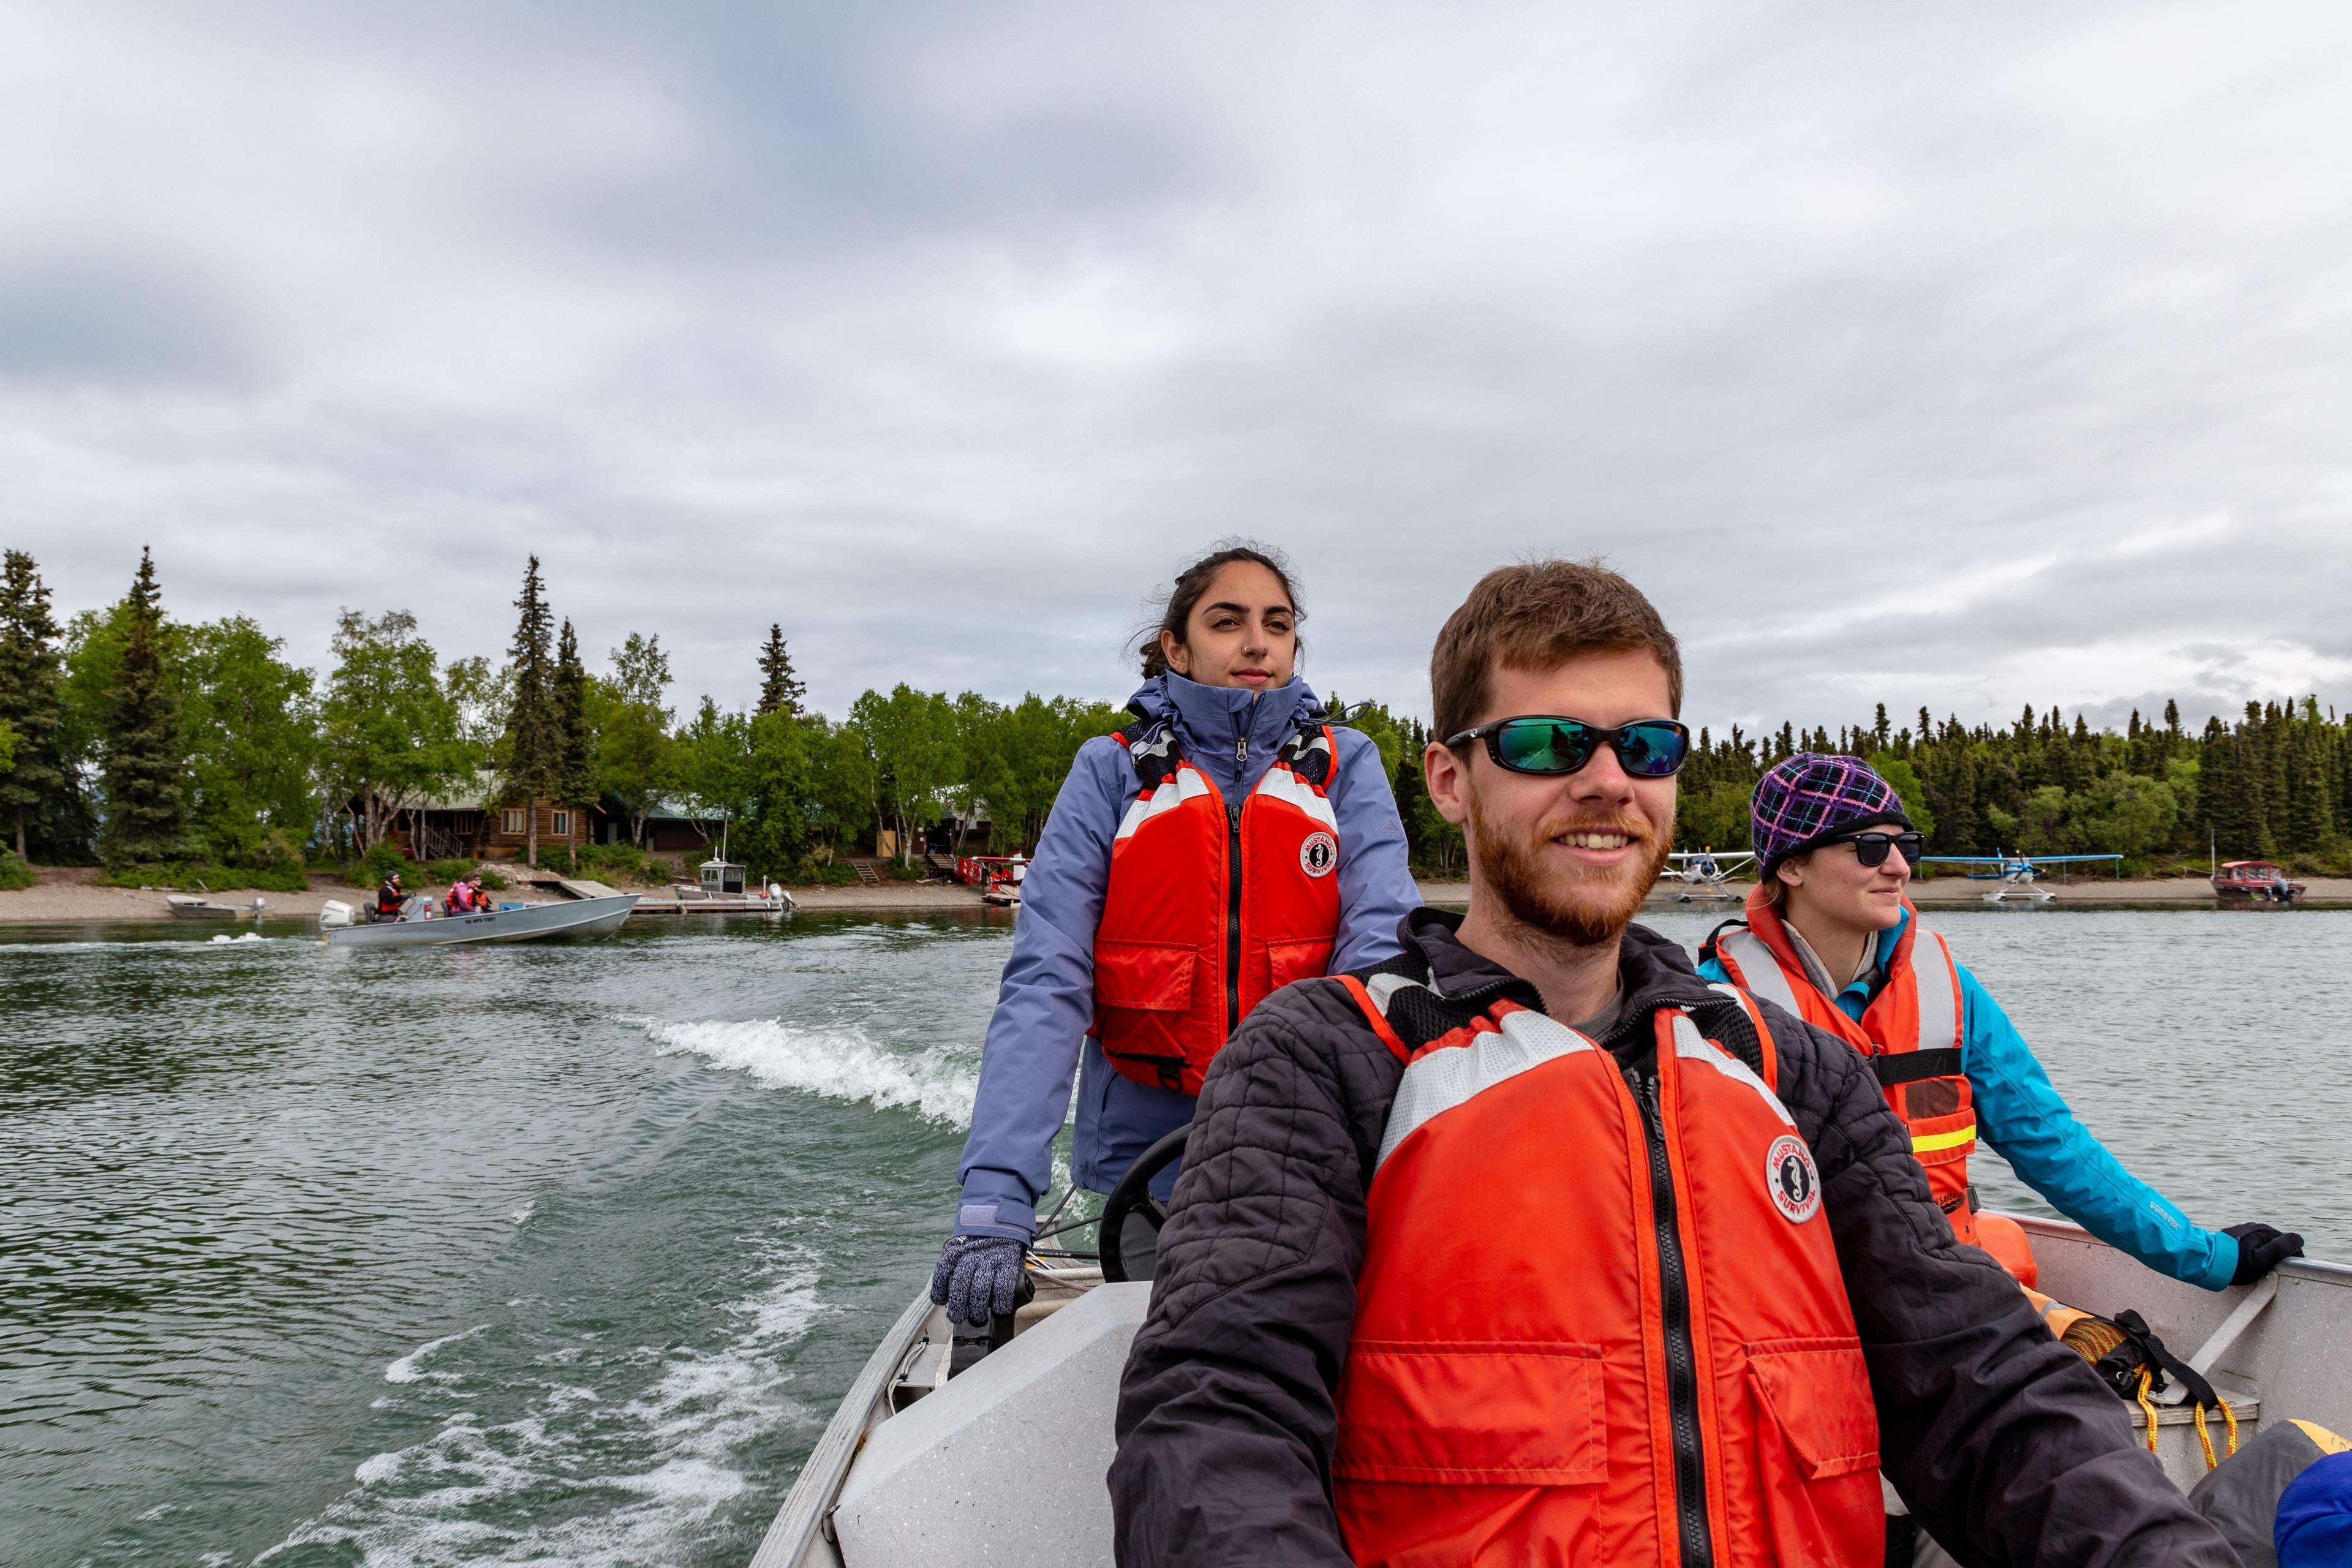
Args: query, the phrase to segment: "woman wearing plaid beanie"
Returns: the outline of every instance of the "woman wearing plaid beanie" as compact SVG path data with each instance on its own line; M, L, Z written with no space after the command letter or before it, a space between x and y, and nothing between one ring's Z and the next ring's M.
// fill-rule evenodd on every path
M2253 1280L2301 1250L2301 1237L2254 1223L2208 1232L2134 1176L2076 1120L2006 1014L1937 934L1921 931L1905 890L1923 846L1895 789L1859 759L1799 752L1767 771L1751 801L1751 841L1760 881L1747 901L1747 918L1719 926L1702 949L1700 973L1713 982L1731 981L1847 1039L1874 1059L1891 1105L1911 1128L1915 1150L1959 1239L1984 1247L2031 1284L2032 1255L2014 1223L1979 1214L1966 1163L1979 1139L2003 1156L2025 1183L2095 1236L2158 1270L2215 1290Z

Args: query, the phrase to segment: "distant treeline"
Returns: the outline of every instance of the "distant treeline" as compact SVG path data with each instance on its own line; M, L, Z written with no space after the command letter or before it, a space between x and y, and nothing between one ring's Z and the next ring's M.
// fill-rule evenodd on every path
M808 710L780 625L747 651L761 689L751 709L725 710L707 696L681 717L658 635L628 634L599 674L584 669L571 625L550 608L535 558L526 569L506 659L440 658L404 611L341 614L324 676L287 662L281 643L246 616L193 625L171 620L146 553L123 600L58 622L32 557L9 550L0 577L0 834L31 860L120 865L196 861L257 869L352 860L386 839L405 810L452 795L603 809L641 842L647 815L668 806L726 824L734 858L781 875L896 830L902 847L943 820L991 819L993 852L1032 848L1077 747L1127 719L1110 703L1031 695L1013 704L898 687L863 693L839 720ZM2352 735L2309 697L2298 703L2247 702L2242 719L2187 732L2172 702L2158 724L2134 714L2122 734L2030 709L2005 729L1930 718L1897 729L1882 704L1870 723L1717 737L1702 729L1682 783L1676 840L1681 847L1745 848L1749 793L1763 770L1800 749L1864 756L1895 784L1937 854L2118 852L2140 868L2169 859L2266 858L2320 871L2352 862ZM1346 718L1377 742L1394 784L1417 867L1459 875L1462 840L1429 803L1418 762L1429 736L1420 721L1364 702Z

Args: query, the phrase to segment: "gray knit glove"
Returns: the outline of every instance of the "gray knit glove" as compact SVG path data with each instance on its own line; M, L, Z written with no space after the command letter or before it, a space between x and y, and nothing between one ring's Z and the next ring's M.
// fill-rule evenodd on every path
M1015 1293L1023 1274L1024 1245L1011 1237L955 1235L949 1237L936 1264L930 1284L930 1300L947 1307L950 1320L976 1327L987 1327L992 1316L1013 1312Z

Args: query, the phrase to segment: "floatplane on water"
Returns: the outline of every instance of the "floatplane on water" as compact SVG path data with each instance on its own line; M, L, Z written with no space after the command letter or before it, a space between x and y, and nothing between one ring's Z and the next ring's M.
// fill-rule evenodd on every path
M1659 880L1680 883L1683 889L1674 894L1675 901L1685 902L1709 900L1738 900L1745 895L1729 885L1733 877L1750 869L1756 858L1752 852L1719 852L1705 849L1697 852L1677 852L1668 855L1668 868L1662 873Z
M2116 854L2089 854L2029 857L2021 854L2011 856L1997 855L1990 857L1925 856L1920 863L1991 868L1967 873L1970 879L1995 880L1999 885L1983 895L1984 902L2000 903L2011 894L2019 894L2036 902L2050 902L2054 895L2038 885L2037 879L2042 867L2086 862L2113 863L2119 878L2122 857Z
M1149 1151L1108 1197L1100 1229L1117 1242L1102 1249L1100 1265L1062 1253L1030 1258L1034 1297L976 1344L920 1291L885 1334L837 1408L753 1558L750 1568L967 1568L973 1563L1034 1561L1081 1568L1112 1563L1112 1524L1105 1476L1114 1454L1113 1411L1129 1342L1147 1312L1160 1213L1148 1194L1148 1179L1181 1152L1181 1131ZM2216 1293L2156 1273L2070 1224L2019 1215L2034 1251L2042 1293L2107 1319L2132 1310L2227 1402L2240 1447L2270 1422L2299 1420L2352 1432L2352 1267L2295 1258L2257 1283ZM2208 1473L2200 1429L2220 1450L2235 1450L2213 1412L2200 1424L2178 1382L2131 1413L2152 1408L2158 1462L2184 1490Z

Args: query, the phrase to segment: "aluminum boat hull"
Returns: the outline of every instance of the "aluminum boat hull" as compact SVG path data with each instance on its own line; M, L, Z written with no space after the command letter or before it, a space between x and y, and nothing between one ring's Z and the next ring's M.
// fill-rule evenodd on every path
M608 936L619 929L639 900L640 895L623 894L560 904L540 904L522 909L373 925L356 925L326 931L322 935L328 945L350 947L401 947L508 942L566 937L590 938Z
M924 1405L905 1402L912 1383L930 1383L929 1366L951 1331L941 1310L920 1292L894 1323L852 1384L753 1557L751 1568L912 1568L1003 1560L994 1549L1019 1545L1002 1515L1053 1521L1064 1543L1060 1568L1109 1568L1108 1497L1101 1483L1117 1378L1115 1363L1090 1386L1066 1425L1100 1429L1092 1436L1033 1426L1029 1453L992 1450L980 1457L985 1473L933 1477L933 1504L943 1488L970 1501L887 1524L904 1544L882 1562L852 1543L875 1533L870 1486L857 1531L835 1531L834 1515L881 1427ZM2202 1347L2214 1350L2208 1368L2226 1394L2234 1387L2262 1424L2298 1418L2352 1433L2352 1267L2291 1259L2271 1280L2215 1293L2158 1275L2069 1224L2016 1215L2031 1235L2044 1293L2107 1316L2127 1308L2138 1310L2175 1352L2189 1359ZM1064 1271L1021 1316L1025 1334L1036 1315L1060 1309L1100 1277ZM2176 1442L2164 1464L2184 1487L2202 1472L2201 1462L2179 1463L2189 1450Z

